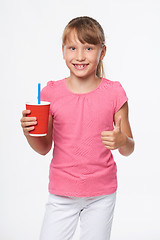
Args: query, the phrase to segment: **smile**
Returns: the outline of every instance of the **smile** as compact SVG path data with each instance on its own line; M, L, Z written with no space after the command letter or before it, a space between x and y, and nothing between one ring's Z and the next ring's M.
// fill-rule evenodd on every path
M86 68L89 64L73 64L74 67L78 70L82 70Z

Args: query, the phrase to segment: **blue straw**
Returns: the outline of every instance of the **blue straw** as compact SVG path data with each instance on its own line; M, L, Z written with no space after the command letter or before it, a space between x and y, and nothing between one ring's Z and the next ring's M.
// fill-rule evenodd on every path
M38 83L38 104L42 103L41 102L40 92L41 90L41 85L42 84Z

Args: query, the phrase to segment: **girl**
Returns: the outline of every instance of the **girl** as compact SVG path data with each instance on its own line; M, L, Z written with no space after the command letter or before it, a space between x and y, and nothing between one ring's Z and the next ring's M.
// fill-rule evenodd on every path
M50 165L49 184L49 198L46 207L46 211L40 237L40 240L70 240L73 236L80 217L80 240L109 240L115 204L117 186L116 165L111 150L118 149L121 155L128 156L134 151L134 142L128 118L128 99L124 90L120 83L116 81L111 81L103 77L103 66L102 61L106 52L105 39L103 29L97 21L89 17L79 17L70 21L64 30L62 47L63 57L70 72L70 76L64 79L56 81L49 81L46 86L41 90L41 100L51 102L49 119L48 134L44 137L33 137L28 134L34 127L37 123L36 119L26 116L31 112L24 109L21 123L24 133L31 147L37 152L44 155L50 151L53 139L54 143L53 158Z

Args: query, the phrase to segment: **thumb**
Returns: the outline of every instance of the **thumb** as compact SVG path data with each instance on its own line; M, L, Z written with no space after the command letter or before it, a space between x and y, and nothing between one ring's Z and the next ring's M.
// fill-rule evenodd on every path
M114 130L117 131L121 131L121 116L119 116L115 124Z

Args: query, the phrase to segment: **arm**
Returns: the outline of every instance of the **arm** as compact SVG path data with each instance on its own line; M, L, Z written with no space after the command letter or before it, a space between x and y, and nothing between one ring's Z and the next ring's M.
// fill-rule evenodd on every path
M46 136L42 137L37 137L31 136L29 135L29 131L33 130L35 125L37 124L35 118L31 117L27 117L27 113L28 115L30 112L30 110L24 110L22 114L23 114L23 116L21 120L21 125L23 129L24 134L30 146L38 153L42 155L46 155L50 150L52 146L52 126L53 122L52 115L49 115L48 129L47 134Z
M114 122L115 126L117 125L119 117L120 119L121 117L121 127L120 125L122 135L124 138L124 144L122 141L122 144L118 149L121 155L127 156L131 154L134 150L135 142L134 142L132 133L128 117L128 103L126 102L122 107L114 116Z
M121 108L114 116L114 124L115 126L113 131L103 131L101 134L102 143L106 146L105 147L111 150L113 150L118 149L121 155L127 156L131 154L134 150L134 145L135 145L132 134L131 129L129 122L128 115L128 103L126 102Z

